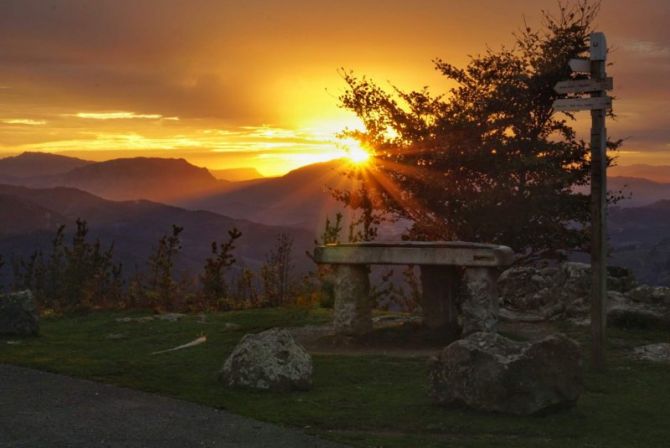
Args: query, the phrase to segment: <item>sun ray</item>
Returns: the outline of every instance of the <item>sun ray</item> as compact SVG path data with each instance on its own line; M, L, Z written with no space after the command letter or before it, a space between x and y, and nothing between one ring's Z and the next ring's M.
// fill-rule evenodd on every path
M345 158L355 165L364 165L369 162L372 156L370 150L357 140L352 138L347 138L340 141L338 146L341 147Z

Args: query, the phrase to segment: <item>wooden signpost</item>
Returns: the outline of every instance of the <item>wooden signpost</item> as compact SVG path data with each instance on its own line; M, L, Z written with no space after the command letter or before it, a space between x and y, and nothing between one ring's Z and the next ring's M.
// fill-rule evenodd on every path
M574 58L569 61L569 66L573 72L582 73L590 73L591 67L590 59L578 58Z
M613 78L607 77L604 81L600 81L593 79L571 80L558 82L553 89L560 94L571 94L595 92L601 91L612 90L613 88Z
M606 116L612 105L612 100L605 92L613 88L613 80L606 75L606 65L607 47L605 35L599 31L590 35L590 59L571 59L569 65L574 72L591 74L588 80L571 80L559 82L555 87L556 92L562 94L572 94L589 93L590 97L572 97L555 100L554 110L570 112L581 110L590 110L592 119L591 138L591 207L592 217L591 262L592 280L591 297L592 362L595 370L603 370L605 365L607 274L606 217L606 196L607 192L606 175L607 160L606 155Z
M567 112L572 111L592 110L601 109L610 110L612 104L611 97L588 97L580 98L582 97L560 99L555 101L553 105L556 110Z

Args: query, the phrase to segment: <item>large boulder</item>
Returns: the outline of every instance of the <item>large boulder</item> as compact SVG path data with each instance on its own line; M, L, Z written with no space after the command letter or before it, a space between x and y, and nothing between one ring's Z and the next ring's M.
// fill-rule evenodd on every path
M584 315L588 315L590 308L591 268L589 264L573 262L567 262L562 264L554 280L554 287L555 293L563 305L566 315L570 317L575 317Z
M625 293L633 289L637 286L637 281L633 273L630 269L618 266L607 266L608 277L607 284L609 290Z
M578 320L588 318L590 312L591 268L589 264L574 262L565 262L554 268L518 267L511 268L502 273L498 281L498 288L500 293L501 305L504 309L502 315L512 320L532 318L542 320L569 318ZM635 280L630 270L617 267L608 267L608 285L609 293L628 298L628 294L634 294L637 290L640 297L653 295L666 297L661 288L655 288L653 293L643 287L636 288Z
M525 266L523 267L515 267L508 269L502 273L498 279L497 285L499 294L502 299L502 306L515 311L537 311L553 301L553 278L556 274L556 268L548 268L540 269L533 267Z
M444 349L438 357L431 359L429 378L431 398L440 405L463 405L477 410L520 415L536 414L574 405L583 390L583 380L581 350L576 342L563 335L552 335L535 342L518 342L494 333L479 332L452 343Z
M634 350L634 356L639 359L648 361L670 363L670 343L658 343L637 347Z
M670 287L642 285L627 292L627 295L632 301L644 304L666 306L670 307Z
M267 390L305 390L310 388L312 384L312 361L308 352L297 343L286 329L271 329L258 334L247 334L239 343L225 362L219 376L220 380L229 387L246 387Z
M626 328L645 328L670 329L670 312L663 307L631 302L626 302L622 303L615 303L608 307L607 316L607 323L612 326Z
M39 331L39 315L32 293L28 290L19 292L2 295L0 295L0 334L6 335L25 336L36 335Z

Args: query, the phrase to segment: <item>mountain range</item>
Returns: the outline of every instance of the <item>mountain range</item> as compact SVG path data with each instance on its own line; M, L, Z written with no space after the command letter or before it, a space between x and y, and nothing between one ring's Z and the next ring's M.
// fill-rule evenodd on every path
M663 200L647 206L627 208L615 207L610 209L608 215L608 231L612 248L611 253L611 263L628 267L634 271L637 279L643 283L670 286L670 200Z
M19 155L0 159L0 182L7 183L26 181L63 174L71 170L95 163L88 161L76 158L47 153L33 152L25 152Z
M290 232L296 240L296 253L301 254L312 245L314 236L320 233L326 218L343 209L332 197L328 189L346 187L350 181L343 173L345 161L337 160L305 166L275 178L258 178L242 181L220 180L206 169L195 166L182 159L139 158L94 162L46 154L27 153L0 160L0 181L10 185L0 186L0 253L11 251L21 252L33 238L45 244L60 222L73 223L77 216L88 220L94 232L106 241L116 240L119 252L135 263L147 256L153 243L175 223L186 228L184 235L185 264L195 269L206 257L210 242L225 237L227 229L235 225L247 236L239 242L242 256L249 265L258 265L280 231ZM608 176L609 190L623 191L626 198L610 210L610 233L614 261L618 264L634 268L644 281L670 284L670 263L663 258L670 248L670 197L670 183L628 176ZM657 180L663 179L664 170L635 165L628 171L621 167L614 173L652 173Z
M670 165L657 165L635 164L633 165L615 166L608 168L609 175L619 177L640 178L647 179L659 183L670 183Z
M155 158L122 158L99 162L91 162L47 154L25 153L16 157L0 160L0 182L41 188L61 186L71 187L87 191L110 200L122 200L145 199L163 202L172 202L228 188L230 183L226 181L216 179L207 169L194 166L183 159Z
M241 168L235 168L212 170L211 168L209 171L215 178L228 181L235 182L245 181L249 180L260 179L264 177L256 168L246 167Z
M8 260L14 255L27 256L38 248L47 249L56 229L63 223L71 230L77 218L85 219L89 225L91 238L98 238L105 244L115 243L115 252L128 268L143 267L148 257L162 235L170 232L172 224L185 227L181 237L183 249L178 261L180 268L191 272L199 272L209 254L211 242L225 240L229 229L236 226L243 234L236 244L236 255L243 263L251 268L258 268L273 245L279 233L286 233L294 239L294 257L297 269L304 270L312 263L303 253L313 246L313 235L301 229L265 225L231 218L207 211L193 211L144 200L126 201L110 201L76 189L64 187L38 189L16 186L0 185L0 253Z
M340 159L306 166L292 171L283 176L238 183L232 188L180 202L185 207L193 209L204 209L235 217L271 225L283 225L302 228L315 232L324 225L325 219L343 208L332 196L328 189L346 184L347 178L342 173L345 162Z

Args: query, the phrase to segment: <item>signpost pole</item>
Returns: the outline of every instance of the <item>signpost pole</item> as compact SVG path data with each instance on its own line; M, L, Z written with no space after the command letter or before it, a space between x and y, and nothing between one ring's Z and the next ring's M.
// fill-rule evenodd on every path
M607 184L606 171L607 163L606 150L607 138L605 125L607 108L591 110L592 123L591 134L591 208L592 218L591 259L592 282L591 295L592 364L595 370L602 371L605 367L606 319L607 284L607 263L606 206ZM606 80L606 44L604 34L594 32L591 36L591 79L601 81ZM591 93L592 97L604 96L607 92L601 91Z

